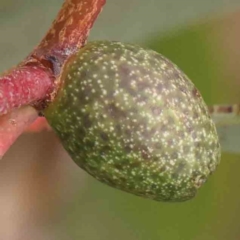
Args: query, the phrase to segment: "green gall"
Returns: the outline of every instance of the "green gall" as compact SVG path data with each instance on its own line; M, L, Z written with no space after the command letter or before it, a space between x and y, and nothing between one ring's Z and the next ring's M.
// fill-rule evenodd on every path
M53 101L44 112L46 118L61 140L65 148L76 163L78 165L98 180L116 188L141 196L160 201L182 201L190 199L195 195L197 190L206 180L209 175L214 171L220 160L220 146L215 126L208 113L208 109L199 92L193 84L179 68L163 56L151 50L146 50L138 46L118 42L101 41L89 43L67 61L63 68L59 81L59 88Z

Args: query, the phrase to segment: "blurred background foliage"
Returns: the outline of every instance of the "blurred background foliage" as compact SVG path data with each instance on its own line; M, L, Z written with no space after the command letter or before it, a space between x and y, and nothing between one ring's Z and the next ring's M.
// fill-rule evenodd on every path
M221 163L217 170L192 201L181 203L163 203L142 199L101 184L75 166L61 147L53 133L41 133L39 134L22 136L4 158L0 164L0 213L0 239L16 240L21 239L70 239L93 240L119 239L134 240L236 240L240 238L240 218L238 212L240 208L240 178L238 172L240 168L240 156L229 153L223 153ZM135 42L158 51L173 61L186 73L199 89L208 104L221 103L239 103L240 33L239 29L240 17L240 1L228 0L197 1L187 0L152 0L147 2L143 0L109 0L91 33L90 40L107 39ZM4 70L15 64L28 54L45 33L63 1L55 0L18 0L0 0L0 70Z

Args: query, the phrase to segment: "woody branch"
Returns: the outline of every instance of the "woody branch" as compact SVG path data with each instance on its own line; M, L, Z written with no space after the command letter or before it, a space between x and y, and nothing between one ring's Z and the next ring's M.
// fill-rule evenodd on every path
M50 94L54 90L60 70L66 59L84 45L88 36L90 30L93 24L105 3L105 0L66 0L47 34L33 52L17 66L9 71L0 76L0 115L2 115L0 118L0 158L5 153L10 146L16 139L30 124L36 120L38 112L34 109L41 109L46 100L50 100ZM8 124L10 120L14 120L13 115L17 121L15 125ZM7 132L5 126L9 126Z

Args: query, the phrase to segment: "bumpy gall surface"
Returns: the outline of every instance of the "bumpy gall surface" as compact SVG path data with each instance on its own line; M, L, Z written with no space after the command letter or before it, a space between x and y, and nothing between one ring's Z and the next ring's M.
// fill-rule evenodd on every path
M215 127L208 113L208 109L199 92L185 74L180 71L177 66L161 55L151 50L146 50L138 46L118 42L100 41L88 44L67 61L61 74L59 88L54 100L45 111L46 118L60 138L65 148L77 164L97 179L109 185L137 195L161 201L183 201L192 198L198 189L205 181L219 163L220 155L220 147Z

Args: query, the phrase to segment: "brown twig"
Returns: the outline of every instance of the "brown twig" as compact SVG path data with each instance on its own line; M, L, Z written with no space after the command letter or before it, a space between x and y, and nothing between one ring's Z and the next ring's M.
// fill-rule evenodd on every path
M9 114L0 117L0 156L2 156L19 135L37 118L36 110L31 107L14 110L14 108L23 106L32 105L38 110L43 108L46 101L51 100L49 97L54 90L56 80L59 74L64 61L72 54L84 45L90 30L93 24L105 3L105 0L66 0L47 34L34 51L21 63L17 67L0 77L0 115L10 112ZM16 125L9 124L9 119L12 118L12 114L15 114ZM8 131L4 131L7 125Z
M105 4L106 0L66 0L57 16L56 20L53 22L52 26L44 38L39 45L33 52L30 57L47 60L51 57L61 66L68 56L69 57L71 55L84 45L91 29L98 15L101 11L104 4Z

